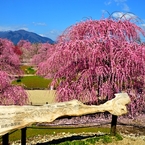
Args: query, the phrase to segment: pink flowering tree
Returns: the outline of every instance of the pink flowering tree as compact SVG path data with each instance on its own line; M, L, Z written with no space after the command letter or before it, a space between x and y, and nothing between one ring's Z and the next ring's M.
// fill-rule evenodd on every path
M17 45L21 50L23 53L23 55L21 57L22 63L29 63L34 65L35 64L36 66L36 63L41 62L42 59L45 58L46 52L46 51L50 46L50 44L48 43L36 43L32 44L28 41L24 40L20 40ZM42 51L43 54L44 50L45 52L42 56L43 57L39 57L39 56Z
M32 58L31 63L36 66L38 66L38 64L45 60L47 60L47 58L51 55L54 50L54 45L52 45L48 43L40 43L38 44L37 45L37 46L35 44L35 48L36 46L37 48L37 53L36 50Z
M28 103L28 98L27 94L24 89L20 86L15 86L11 85L11 80L7 73L3 71L0 71L0 105L23 105Z
M24 40L20 40L17 44L17 45L20 49L22 52L21 61L25 63L26 61L26 63L30 61L31 56L31 52L32 44L28 41Z
M15 51L14 47L15 47L12 42L6 39L0 39L0 105L10 105L14 104L19 105L26 104L28 101L27 93L25 92L23 88L19 86L15 86L11 85L11 82L13 78L13 75L17 75L21 74L20 67L20 63L19 56Z
M13 48L14 53L15 53L19 56L23 55L22 54L22 51L20 49L16 44Z
M19 56L15 51L14 47L15 47L12 42L6 39L0 39L0 70L6 71L7 73L12 74L19 74L20 72L20 68L19 70L20 65L20 61Z
M120 92L125 91L129 93L131 97L131 103L129 109L132 115L142 111L143 107L145 104L145 82L144 84L145 76L145 68L142 66L145 66L145 45L136 42L140 37L140 32L143 36L145 34L143 30L135 24L130 22L129 20L115 20L111 19L93 20L87 20L76 24L68 28L64 33L59 39L55 47L54 53L49 56L48 59L41 63L39 65L38 73L49 78L52 77L53 79L52 85L58 86L56 87L57 94L57 101L66 101L74 99L77 99L85 103L94 104L99 104L103 101L106 101L114 98L114 94Z

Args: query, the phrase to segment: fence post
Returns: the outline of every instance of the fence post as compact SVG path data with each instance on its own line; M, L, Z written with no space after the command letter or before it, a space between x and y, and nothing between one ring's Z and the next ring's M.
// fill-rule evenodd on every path
M112 115L111 127L110 134L114 136L116 135L116 130L117 120L118 116L114 115Z
M2 145L9 145L9 133L8 133L4 135L2 137Z
M22 128L21 131L21 145L26 145L26 129L28 128L24 127L26 128Z

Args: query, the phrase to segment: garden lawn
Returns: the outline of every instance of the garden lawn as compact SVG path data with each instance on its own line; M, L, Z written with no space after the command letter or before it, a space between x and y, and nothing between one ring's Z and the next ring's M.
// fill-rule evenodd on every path
M49 86L51 82L51 79L46 79L42 77L38 76L25 76L21 78L19 78L11 83L15 85L20 85L24 86L25 89L47 89Z
M31 138L35 136L42 135L42 136L45 135L55 135L59 133L65 133L63 132L68 133L68 132L71 133L82 133L82 132L86 133L88 132L97 133L98 131L101 132L109 134L110 130L110 128L89 127L78 128L74 127L66 128L68 127L40 127L42 126L36 127L32 125L32 126L27 128L27 139ZM12 132L9 134L9 137L10 141L14 141L22 139L21 138L21 130L17 130ZM1 138L0 136L0 140L1 142Z
M36 70L31 66L26 65L22 65L21 67L20 65L20 68L24 74L35 74L36 72Z

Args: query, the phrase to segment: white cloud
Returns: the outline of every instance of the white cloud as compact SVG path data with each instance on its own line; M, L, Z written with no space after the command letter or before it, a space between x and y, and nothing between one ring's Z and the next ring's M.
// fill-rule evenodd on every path
M107 0L109 1L105 1L104 4L106 5L110 5L112 2L112 0Z
M117 5L122 4L120 3L124 3L128 0L114 0L114 3L115 1Z
M47 37L43 34L39 34L40 36L45 37Z
M129 20L130 19L137 19L139 18L135 15L131 13L117 12L116 12L111 15L115 18L120 18Z
M31 22L36 26L46 26L46 23L40 22Z
M130 11L130 9L126 2L128 1L126 0L108 0L103 3L108 6L112 4L114 2L117 6L121 7L122 10L128 12Z
M145 30L145 23L143 24L141 24L142 29Z
M126 2L128 0L114 0L114 1L119 3Z
M5 27L7 26L3 27L5 26L0 26L0 31L7 31L12 29L9 27Z
M42 35L45 36L49 38L50 38L55 41L58 37L59 36L64 32L60 30L51 30L46 33Z
M115 3L119 6L121 6L122 10L126 11L127 12L131 11L130 10L129 6L126 4L127 0L114 0Z
M11 31L9 30L13 31L23 29L24 30L28 30L28 28L23 26L0 26L0 31Z
M19 30L20 29L28 31L29 29L25 27L21 27L16 30Z
M122 5L122 9L127 12L131 11L130 10L129 6L125 3Z

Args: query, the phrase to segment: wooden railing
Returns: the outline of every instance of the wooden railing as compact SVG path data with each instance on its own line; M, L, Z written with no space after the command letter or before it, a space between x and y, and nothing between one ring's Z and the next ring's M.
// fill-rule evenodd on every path
M116 96L114 99L110 100L103 104L99 105L86 105L82 103L77 100L74 100L66 102L56 103L52 104L48 104L41 106L32 106L28 105L24 106L14 106L16 105L9 106L0 106L0 136L2 136L2 144L4 145L8 145L9 143L9 132L15 129L21 129L21 144L24 145L26 144L26 128L27 126L37 122L52 122L56 119L60 117L71 116L79 116L88 114L92 114L100 112L106 112L106 111L112 114L111 128L110 131L111 134L114 135L116 134L116 130L117 118L119 116L127 113L127 109L126 104L130 103L130 99L127 93L119 93L114 95Z

